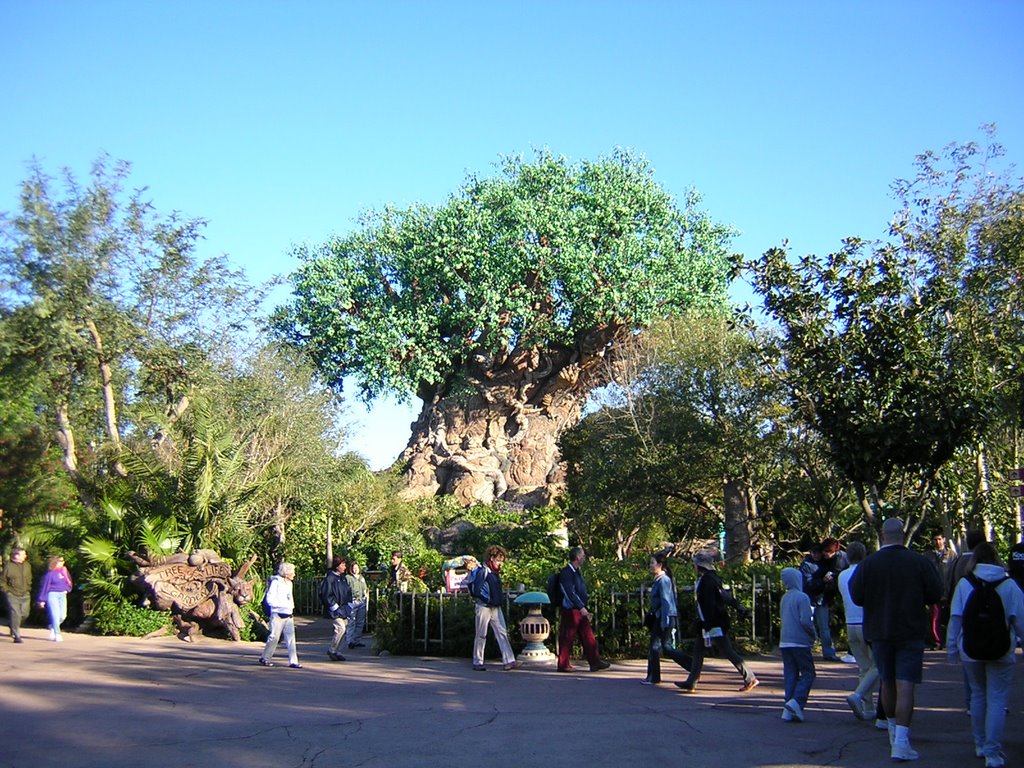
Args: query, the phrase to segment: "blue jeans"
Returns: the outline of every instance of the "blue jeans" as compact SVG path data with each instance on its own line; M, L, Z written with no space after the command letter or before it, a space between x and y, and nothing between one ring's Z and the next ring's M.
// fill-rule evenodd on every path
M971 661L964 659L963 665L970 687L970 709L972 733L976 748L981 750L986 757L997 757L1001 750L1001 740L1005 724L1006 710L1014 668L1013 663Z
M46 607L51 629L52 629L56 637L60 637L60 626L66 618L67 614L67 592L48 592L46 596Z
M367 610L367 602L364 597L363 599L353 601L353 612L348 624L345 640L349 645L360 642L364 630Z
M692 660L690 656L674 647L674 626L657 629L652 629L649 649L647 671L647 679L655 683L661 683L661 675L660 660L662 653L685 670L689 671Z
M824 659L834 659L836 656L835 648L833 647L829 623L830 619L830 609L828 605L824 603L813 607L813 618L816 630L821 643L822 651L822 655Z
M816 676L812 653L810 647L785 647L780 649L783 662L784 690L785 702L795 698L801 708L806 706L810 691Z

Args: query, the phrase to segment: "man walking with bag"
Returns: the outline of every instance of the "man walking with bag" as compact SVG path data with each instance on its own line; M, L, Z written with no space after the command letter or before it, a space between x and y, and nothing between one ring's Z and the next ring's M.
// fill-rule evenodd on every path
M573 672L570 661L573 646L578 635L585 655L589 663L591 671L600 671L611 666L608 662L600 658L597 641L589 620L590 614L587 608L588 593L580 569L586 557L583 547L578 546L570 550L570 561L560 572L559 579L562 595L557 672Z

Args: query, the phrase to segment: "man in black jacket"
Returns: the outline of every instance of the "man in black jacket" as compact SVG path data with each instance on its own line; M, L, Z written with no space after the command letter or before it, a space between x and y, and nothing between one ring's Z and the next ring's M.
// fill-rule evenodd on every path
M321 600L326 615L333 620L333 634L327 653L328 657L334 661L346 661L345 657L337 651L344 638L348 620L351 616L352 606L352 592L345 575L347 568L347 562L345 558L335 555L332 559L332 569L326 574L324 582L321 588Z
M710 553L700 552L694 555L693 562L698 576L695 592L697 604L699 636L695 639L693 658L688 679L674 684L689 694L695 692L702 670L705 655L713 645L728 659L742 676L743 682L740 692L752 691L760 682L745 664L742 658L733 647L727 634L730 624L727 606L733 606L744 618L750 613L730 594L723 589L722 583L715 569L715 559Z
M904 522L898 518L888 518L882 525L881 548L862 562L848 583L853 603L864 607L863 632L875 658L881 681L880 692L883 708L888 718L892 760L905 761L918 759L918 754L910 745L909 730L914 708L914 688L921 682L927 620L926 606L939 601L943 594L943 584L936 568L922 555L910 550L904 545Z

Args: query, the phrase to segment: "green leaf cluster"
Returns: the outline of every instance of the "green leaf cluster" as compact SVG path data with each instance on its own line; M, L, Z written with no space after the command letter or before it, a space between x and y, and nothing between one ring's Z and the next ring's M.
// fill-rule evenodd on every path
M699 197L691 192L681 208L655 181L646 161L620 150L605 160L575 164L542 150L532 162L509 158L494 179L470 178L460 192L438 207L420 205L367 214L359 231L298 252L304 263L292 277L295 300L276 314L275 328L308 353L326 380L338 387L346 375L356 375L365 398L392 391L401 397L448 392L462 370L483 371L515 349L573 348L595 330L636 329L688 307L713 305L723 301L727 270L725 247L732 233L698 209Z
M170 612L141 607L122 600L108 600L97 606L91 614L95 631L103 635L142 637L164 629L169 632L171 627L171 616Z

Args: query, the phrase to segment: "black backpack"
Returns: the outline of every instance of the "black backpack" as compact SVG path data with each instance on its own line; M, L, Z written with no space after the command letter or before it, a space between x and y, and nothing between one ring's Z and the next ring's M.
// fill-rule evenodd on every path
M554 572L547 577L546 587L546 591L552 606L557 612L562 606L563 598L560 583L560 572Z
M971 583L973 590L967 599L963 612L962 639L963 649L967 656L978 661L992 661L1002 658L1011 648L1011 639L1002 600L998 594L996 589L1007 577L991 582L980 580L973 574L967 574L965 578Z

